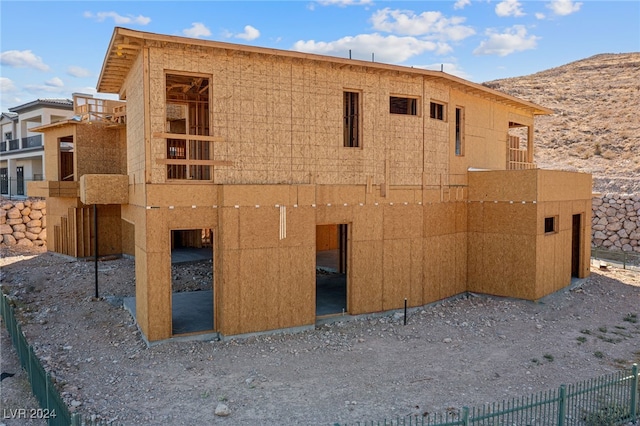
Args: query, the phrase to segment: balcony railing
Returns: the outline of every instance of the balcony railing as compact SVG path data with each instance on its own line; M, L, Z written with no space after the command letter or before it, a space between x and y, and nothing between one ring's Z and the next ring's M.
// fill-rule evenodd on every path
M27 138L22 138L22 147L23 149L30 148L41 147L43 146L42 141L42 135L34 135L36 136L25 137Z
M13 151L17 151L23 149L38 148L43 146L43 135L36 135L19 139L15 139L1 142L0 145L0 152Z

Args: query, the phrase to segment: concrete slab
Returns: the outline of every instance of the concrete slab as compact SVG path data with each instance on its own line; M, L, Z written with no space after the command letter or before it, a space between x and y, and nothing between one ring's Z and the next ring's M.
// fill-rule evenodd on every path
M173 264L194 262L204 260L209 260L213 258L213 249L210 247L206 248L179 248L171 250L171 263Z
M331 272L337 272L339 265L339 252L336 248L335 250L331 250L319 251L316 252L316 268L326 271Z
M213 331L213 290L206 291L180 292L172 294L172 329L174 335L200 332ZM123 305L131 314L136 319L136 314L135 297L127 297L123 299Z
M346 274L330 273L332 274L318 274L316 277L316 316L320 316L337 314L343 314L347 310L346 302L347 298L346 289Z

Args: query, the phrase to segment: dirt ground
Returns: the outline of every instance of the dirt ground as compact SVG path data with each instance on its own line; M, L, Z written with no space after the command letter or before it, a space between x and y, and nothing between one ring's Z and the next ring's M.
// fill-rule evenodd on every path
M276 334L229 341L173 342L147 348L130 315L117 304L118 297L135 295L133 260L121 259L99 262L100 294L117 297L94 300L94 264L44 252L23 252L1 248L2 290L15 302L25 334L54 378L68 404L84 414L128 425L263 424L329 425L445 411L521 396L605 374L640 361L640 273L612 268L602 271L593 267L591 277L574 286L535 303L473 294L411 310L406 327L400 314L395 313L320 326L314 330L295 334ZM33 405L5 331L2 331L2 370L17 374L2 381L2 408L27 408ZM188 282L210 279L210 265L192 266L183 278ZM219 404L227 405L230 414L224 418L213 414ZM1 419L6 425L35 424Z

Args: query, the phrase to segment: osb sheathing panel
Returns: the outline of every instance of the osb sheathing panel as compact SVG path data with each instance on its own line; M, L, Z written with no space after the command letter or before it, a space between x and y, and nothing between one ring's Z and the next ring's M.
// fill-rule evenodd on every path
M470 172L468 176L469 186L469 200L490 202L497 201L512 201L516 202L527 201L534 201L538 199L537 190L538 182L536 178L538 170L504 170L502 171L478 171Z
M452 116L458 103L466 108L466 130L470 140L480 133L484 148L481 154L505 168L504 146L509 108L480 98L459 93L450 99L450 87L444 84L424 81L420 77L398 76L388 73L370 72L358 66L343 67L312 61L254 54L228 53L221 49L167 45L151 42L149 54L150 131L164 131L164 69L202 74L212 80L212 133L223 138L224 142L215 143L215 159L235 161L234 167L215 167L214 178L215 183L276 183L363 184L370 175L379 184L384 178L384 159L390 160L389 174L392 185L418 185L422 183L422 171L427 170L447 174L450 155ZM344 90L360 91L363 114L361 148L346 148L342 146L342 94ZM420 100L419 114L415 116L389 114L389 94L416 97ZM165 166L153 162L156 157L163 159L166 149L162 138L152 140L150 164L153 182L161 182L166 174ZM431 100L447 103L447 121L428 119L428 107ZM142 81L140 55L128 80L127 97L132 100L133 81ZM496 122L501 126L499 131L491 129Z
M354 208L352 217L353 225L351 228L351 239L354 241L381 241L383 238L383 230L384 206L366 205L365 206Z
M216 289L222 287L217 306L221 307L219 330L223 335L230 335L312 324L315 320L315 273L314 266L315 248L311 246L302 248L263 249L232 250L223 254L223 272L225 276L223 282L216 285Z
M143 248L138 245L136 240L135 251L135 264L134 262L136 279L135 285L136 295L136 321L142 331L148 339L151 339L149 335L149 327L150 321L156 318L149 318L149 303L148 296L150 291L148 288L149 281L147 255Z
M132 206L137 206L146 207L146 186L143 182L139 182L133 185L133 174L128 175L129 179L129 187L128 191L129 197L128 204Z
M456 233L456 225L457 221L456 216L456 203L435 203L423 206L423 233L424 237L429 237L439 235L446 235Z
M365 203L365 186L339 185L316 185L316 199L315 203L319 205L333 204L335 205L354 204Z
M554 201L577 200L591 200L592 192L592 179L591 174L572 172L549 170L537 170L537 176L539 192L538 197L538 201Z
M535 299L536 259L534 255L536 247L536 235L525 235L477 233L469 233L469 252L467 257L469 261L468 274L468 291L527 299Z
M273 207L276 205L292 205L296 203L295 196L296 192L291 190L290 185L222 185L221 189L220 204L226 206L250 206ZM184 188L184 185L176 185L180 188Z
M169 249L162 252L147 252L147 274L148 278L147 287L149 329L146 335L150 341L169 338L172 334L172 317L171 296L172 292L171 283L171 258Z
M135 229L133 224L121 219L122 239L122 253L133 256L135 255Z
M80 177L80 199L85 204L126 204L128 201L128 178L126 175L112 174L86 174Z
M309 245L302 247L285 247L277 250L279 271L277 276L278 294L278 328L284 328L311 324L315 323L316 295L315 282L316 278L314 265L315 257L315 248Z
M145 186L146 194L146 205L163 209L171 207L176 208L191 208L195 205L198 208L212 208L219 204L218 191L218 187L211 184L190 184L149 184Z
M143 183L148 181L145 176L146 165L145 158L145 150L146 146L145 133L145 113L144 108L149 106L145 103L144 89L147 83L145 82L143 68L143 55L139 54L135 60L124 83L124 91L126 92L127 108L126 144L127 160L127 173L135 176L135 183ZM163 103L164 99L158 101Z
M456 237L453 233L452 235L435 235L424 238L423 243L423 273L424 279L423 284L423 303L428 303L448 297L457 294L466 290L466 285L464 281L460 282L458 280L465 276L466 266L466 250L458 250L462 241L458 239L458 244L456 244Z
M383 283L384 279L383 268L383 249L384 245L382 240L373 240L371 241L351 241L350 250L350 254L349 275L347 284L348 288L348 309L349 313L354 315L363 313L378 312L383 310Z
M74 139L74 161L77 166L75 180L86 174L126 174L126 141L122 138L127 133L118 127L109 127L110 123L95 121L97 122L84 122L76 125L76 135Z
M105 205L97 207L98 219L98 251L99 255L121 254L123 252L122 247L122 241L121 212L120 205ZM90 231L93 235L93 230Z
M383 237L385 240L396 239L402 239L419 238L422 236L423 216L422 217L423 210L422 206L414 205L393 205L393 206L383 206Z
M501 202L499 203L486 202L473 204L480 204L480 213L483 221L482 230L487 233L498 233L524 235L537 235L537 224L536 220L538 208L537 204L529 203L509 203ZM474 209L474 213L478 210ZM474 218L473 222L477 221Z
M422 305L422 238L414 239L407 239L385 240L383 247L383 269L384 273L383 290L383 310L403 308L405 297L409 306L417 306Z
M354 215L354 210L361 208L358 206L354 206L350 205L346 206L340 204L338 205L333 205L329 206L323 205L318 205L316 209L316 224L347 224L352 222Z
M318 225L316 228L316 250L321 251L334 250L339 248L338 237L338 225Z

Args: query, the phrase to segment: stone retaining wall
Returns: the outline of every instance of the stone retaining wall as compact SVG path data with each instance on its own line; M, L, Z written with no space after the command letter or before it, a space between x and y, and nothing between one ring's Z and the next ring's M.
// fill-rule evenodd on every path
M604 248L611 250L640 253L640 195L618 194L608 193L598 197L594 197L592 203L593 214L592 221L592 246Z
M3 245L16 245L29 247L34 246L41 246L46 244L46 201L38 199L16 200L3 200L0 200L0 238Z

